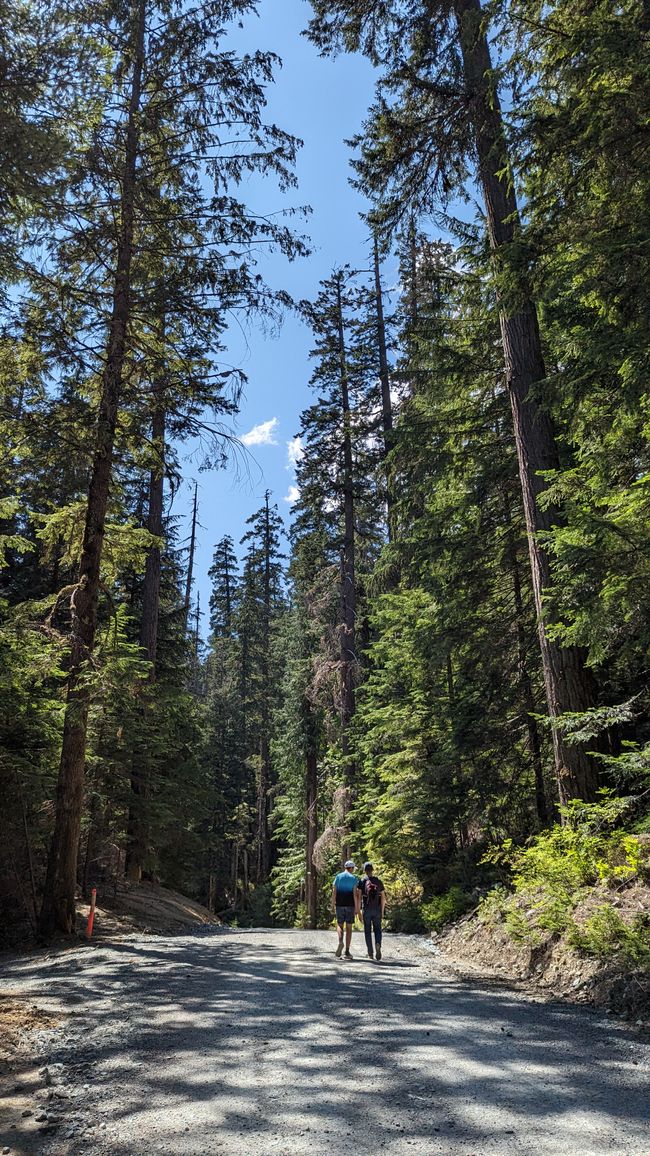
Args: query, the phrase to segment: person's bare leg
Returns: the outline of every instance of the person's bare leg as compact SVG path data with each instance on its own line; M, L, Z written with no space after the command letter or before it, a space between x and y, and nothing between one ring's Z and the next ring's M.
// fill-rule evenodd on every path
M350 949L353 928L351 924L346 924L345 935L345 946L346 954L349 953Z
M340 958L343 950L343 924L337 924L338 943L335 954Z

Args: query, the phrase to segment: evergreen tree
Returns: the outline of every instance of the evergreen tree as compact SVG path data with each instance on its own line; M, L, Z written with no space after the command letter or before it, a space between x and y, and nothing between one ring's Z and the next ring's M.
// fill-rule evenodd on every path
M587 710L594 702L593 678L581 647L559 645L547 626L544 599L552 584L550 559L540 537L562 521L560 512L551 502L543 476L558 466L559 458L553 422L539 390L546 376L537 316L521 234L511 163L480 0L456 0L455 4L387 5L381 0L360 0L352 5L340 0L313 0L315 16L310 25L310 36L323 52L338 46L363 51L383 70L378 99L371 112L356 166L360 188L375 200L377 218L386 228L398 225L406 208L433 213L455 192L464 195L471 165L482 188L492 260L492 280L499 306L505 373L511 402L549 715L554 720L566 712ZM556 770L561 798L593 799L597 784L596 766L579 745L565 743L560 726L553 727Z
M210 612L210 630L212 636L228 638L232 636L233 622L238 606L238 591L237 560L234 550L234 544L231 536L226 536L216 545L211 568L207 574L213 583L209 606Z
M208 826L207 847L208 854L206 900L211 911L218 901L224 908L238 908L239 855L242 833L240 823L247 800L246 753L243 730L243 706L240 694L240 669L241 653L236 627L242 587L231 537L224 537L216 547L209 574L212 584L210 603L210 640L205 672L206 694L203 709L202 763L211 788L211 813Z
M164 257L164 315L175 318L163 331L175 355L169 389L177 418L187 419L220 396L213 360L223 322L214 305L250 308L265 301L265 291L251 271L250 246L261 233L291 253L297 251L288 231L253 218L228 190L251 171L273 171L286 183L295 143L274 127L266 129L260 118L264 100L261 81L270 79L272 59L262 53L241 59L219 48L228 14L245 7L206 3L188 15L169 5L140 0L118 17L110 9L98 11L98 25L110 44L117 43L111 104L94 133L73 189L78 200L97 208L98 220L55 236L53 257L85 281L75 304L75 321L90 337L99 287L93 264L98 242L110 252L101 268L111 270L101 285L111 298L106 347L95 348L100 370L96 432L79 573L71 603L73 638L56 819L41 921L42 932L71 927L76 856L90 690L86 664L94 648L104 536L120 406L131 402L129 363L148 350L151 331L161 340L159 257ZM215 126L227 125L250 142L239 153L222 147ZM179 367L192 386L174 397L174 372ZM151 381L159 381L162 370L154 351ZM80 341L70 333L71 315L62 329L72 346ZM203 176L213 182L213 199L201 188ZM98 207L105 197L115 210L109 216ZM115 219L115 235L105 233ZM179 72L187 79L176 85Z
M246 738L249 754L256 763L256 803L255 866L257 883L264 883L268 880L271 864L271 840L269 824L273 778L270 753L272 708L276 692L276 674L272 667L272 631L284 608L281 539L283 528L276 506L270 507L270 491L266 491L264 506L247 520L248 530L240 542L246 546L242 576L243 590L238 625L247 660L243 675L244 701L247 718Z
M433 892L467 879L473 856L486 838L519 837L546 818L546 790L540 737L535 717L542 673L534 662L532 593L522 577L520 558L525 542L521 516L515 517L516 465L513 446L503 432L507 419L507 397L500 378L497 319L479 284L458 271L455 252L434 246L419 253L417 325L412 321L412 285L404 286L410 318L409 339L417 348L418 382L401 408L393 452L401 497L395 509L399 534L379 564L400 575L399 584L373 600L366 680L361 691L354 731L362 784L355 820L364 830L372 854L397 874L410 871Z

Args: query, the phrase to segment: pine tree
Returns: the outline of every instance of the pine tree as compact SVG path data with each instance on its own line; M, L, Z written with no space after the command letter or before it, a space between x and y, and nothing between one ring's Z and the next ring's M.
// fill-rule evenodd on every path
M212 589L209 606L210 610L210 630L212 636L228 638L232 633L234 617L237 611L238 599L237 559L234 550L234 544L231 536L224 536L217 545L213 557L213 562L208 574L212 582Z
M417 309L413 311L413 286L405 284L409 344L417 351L417 376L399 413L393 454L400 495L395 514L400 536L392 540L379 564L400 575L400 581L372 598L366 678L360 691L353 735L360 781L356 819L370 852L397 875L411 874L433 893L465 880L472 859L487 837L521 837L545 819L544 746L535 726L535 697L542 687L539 667L529 660L534 628L532 593L518 565L525 539L522 515L514 516L517 480L514 447L502 431L509 415L498 355L498 320L479 282L459 271L457 257L450 247L431 246L419 252Z
M555 499L566 509L566 526L556 525L548 540L557 575L552 597L559 640L588 648L605 702L620 703L645 685L646 620L643 546L647 516L647 452L643 430L647 417L648 320L649 316L647 233L649 208L646 150L648 100L647 13L643 4L630 4L616 11L608 4L549 5L541 15L526 3L517 3L509 13L498 9L510 34L503 44L508 69L528 98L518 106L516 125L527 204L526 241L536 257L534 272L549 351L550 391L570 448L550 480Z
M236 909L238 904L237 885L239 869L233 860L238 857L241 834L237 821L246 800L247 777L240 689L240 646L235 627L238 619L241 591L239 569L231 537L224 537L216 546L209 574L212 584L210 603L210 641L205 673L206 693L203 709L203 738L201 758L210 787L211 803L207 843L207 876L206 899L210 910L215 910L218 901L225 908Z
M239 632L245 635L247 662L245 689L248 719L247 741L251 753L255 752L257 765L256 802L255 866L257 883L264 883L268 880L271 864L271 843L269 821L273 775L270 756L272 707L276 690L276 680L271 661L272 633L276 619L281 615L283 607L281 535L284 529L276 506L270 506L270 494L267 490L263 507L247 520L248 530L240 542L247 547L243 564L243 595L240 608ZM250 744L254 734L255 748Z
M316 15L310 25L310 35L323 52L341 44L347 49L363 51L384 70L378 100L372 111L356 166L359 186L376 201L376 218L385 227L396 227L407 208L434 213L456 191L465 192L468 162L475 165L484 200L492 261L492 281L499 305L506 380L511 401L549 715L553 721L566 712L587 710L594 702L593 678L581 647L558 645L546 622L545 595L552 587L551 561L540 537L561 521L560 511L545 496L544 474L558 467L559 459L553 423L539 392L546 375L535 304L532 296L513 183L511 165L480 0L455 0L452 19L447 5L421 4L412 9L365 0L351 5L337 0L312 0ZM597 786L597 769L579 744L567 744L558 725L553 726L556 769L561 797L592 799Z
M127 369L150 333L160 334L159 256L167 255L164 312L175 319L164 331L195 388L175 396L173 409L188 431L195 411L220 392L212 360L224 322L214 305L250 308L254 304L267 305L268 294L251 270L251 246L260 233L292 255L298 248L286 229L253 218L228 191L250 171L274 172L285 185L296 142L260 120L264 99L261 83L271 78L272 58L261 53L241 59L219 48L226 15L221 4L206 3L189 15L177 15L172 5L140 0L122 15L101 9L100 25L109 42L119 41L123 55L115 60L113 104L94 134L94 167L87 168L88 153L73 191L97 208L100 233L95 224L55 239L54 250L78 274L82 268L88 278L77 304L88 331L94 304L90 256L110 219L97 205L109 189L118 231L110 240L106 285L112 300L106 348L95 350L101 369L97 424L80 567L71 604L73 638L56 819L41 921L42 933L71 929L74 917L74 883L90 690L87 664L93 652L101 581L100 571L120 406L132 403ZM246 139L241 152L221 147L219 134L224 124ZM203 174L214 184L211 199L200 186ZM62 334L74 345L69 316ZM179 71L188 79L177 85ZM184 212L191 199L192 215Z

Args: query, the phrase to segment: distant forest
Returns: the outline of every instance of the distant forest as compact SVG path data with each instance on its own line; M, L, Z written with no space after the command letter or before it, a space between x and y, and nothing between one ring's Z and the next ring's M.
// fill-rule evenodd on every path
M417 908L440 896L458 913L499 876L498 853L597 808L608 820L638 833L649 829L650 471L650 4L645 0L492 0L313 0L305 9L314 54L362 53L377 69L375 98L350 149L352 180L363 196L369 244L366 268L326 268L309 301L293 302L265 284L263 253L270 247L298 261L307 247L294 218L262 218L245 202L251 173L290 191L299 141L265 119L265 92L278 62L264 50L241 56L232 46L232 23L258 7L254 0L0 1L0 279L0 773L2 777L0 909L6 931L72 932L77 895L152 878L195 897L228 920L315 927L326 921L330 878L348 854L373 860L391 892L393 927L419 927ZM269 493L235 542L225 535L213 553L208 641L200 637L195 580L196 504L189 542L170 505L187 467L184 445L200 438L206 468L232 470L237 448L230 429L245 379L222 360L228 325L275 319L296 308L312 332L311 403L300 419L294 516L288 533Z

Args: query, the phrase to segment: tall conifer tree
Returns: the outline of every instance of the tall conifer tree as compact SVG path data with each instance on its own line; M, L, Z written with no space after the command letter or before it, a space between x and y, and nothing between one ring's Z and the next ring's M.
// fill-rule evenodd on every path
M464 192L470 163L482 188L492 260L492 280L498 301L506 378L511 402L549 714L553 721L566 712L584 711L594 704L594 687L584 651L574 645L560 646L547 626L546 598L552 587L551 561L540 537L561 520L560 512L544 495L544 473L556 469L559 461L553 423L540 393L546 374L535 305L526 266L509 154L486 32L486 17L479 0L455 0L454 4L387 5L383 0L312 0L316 15L310 24L310 36L323 52L340 46L365 52L383 71L378 101L372 110L356 165L360 187L376 201L377 219L391 229L400 223L406 210L436 211L456 191ZM579 744L567 744L559 727L553 725L556 770L561 798L593 799L597 784L596 766Z
M173 315L174 323L166 327L167 339L193 369L195 392L188 405L176 397L175 413L188 417L221 390L213 361L224 320L216 305L248 308L269 301L262 282L251 271L251 247L261 234L293 255L298 249L288 230L252 216L230 191L251 171L273 172L286 188L295 142L273 126L266 128L262 120L263 84L271 79L272 57L260 53L240 58L221 46L228 18L251 7L249 3L204 3L189 12L172 1L139 0L122 13L101 7L98 13L96 39L121 45L114 53L114 83L104 121L94 130L97 166L81 168L75 193L96 204L107 192L113 214L101 222L107 228L116 220L116 235L107 237L106 290L112 299L105 349L95 348L98 361L103 367L99 384L98 418L80 568L71 603L73 641L54 833L41 918L41 931L70 930L74 919L74 886L90 693L89 666L94 647L101 580L101 565L120 406L129 402L127 369L151 333L160 325L157 262L147 266L147 253L167 254L165 316ZM74 242L55 240L59 258L74 252L77 266L91 282L94 274L90 261L99 237L97 224L76 231ZM221 145L223 126L233 131L242 148ZM84 285L87 329L95 302ZM212 183L212 197L205 191L204 180Z

